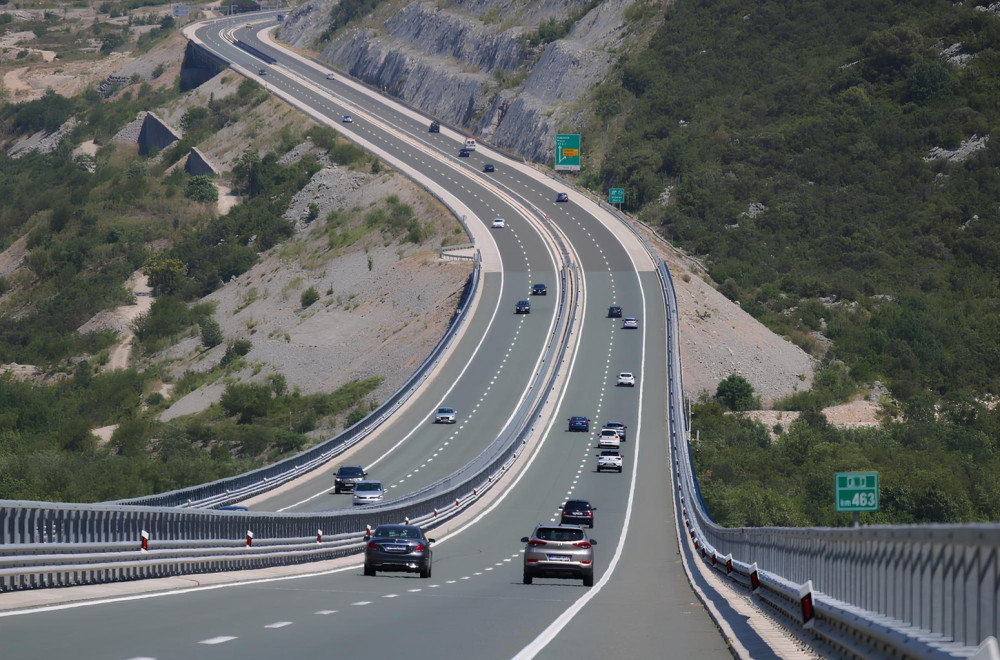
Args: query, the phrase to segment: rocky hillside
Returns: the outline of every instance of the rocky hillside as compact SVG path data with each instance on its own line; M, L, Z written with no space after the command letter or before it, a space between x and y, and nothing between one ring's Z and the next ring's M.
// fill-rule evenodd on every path
M575 131L585 112L580 102L593 87L604 79L631 34L623 16L633 0L612 0L594 6L581 0L536 2L520 5L492 0L444 5L424 2L386 3L360 26L334 32L327 42L332 0L315 0L291 12L277 36L295 47L320 50L320 58L375 86L384 89L444 121L536 162L552 158L555 133ZM539 25L572 26L563 39L535 45Z

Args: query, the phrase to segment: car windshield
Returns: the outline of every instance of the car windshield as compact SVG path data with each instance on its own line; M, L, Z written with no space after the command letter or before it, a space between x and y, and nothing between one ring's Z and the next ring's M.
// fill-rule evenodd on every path
M454 409L453 408L445 407L441 407L443 408L439 408L438 413L443 414L450 414L454 413Z
M363 469L360 467L341 467L338 473L342 476L359 476L363 474Z
M619 375L623 378L632 378L632 374L628 372L624 372Z
M379 491L382 489L380 484L374 483L360 483L356 485L356 492L367 491Z
M540 540L553 541L566 541L573 542L581 540L585 537L582 529L564 528L563 527L557 528L547 527L549 528L539 528L536 532L535 536Z

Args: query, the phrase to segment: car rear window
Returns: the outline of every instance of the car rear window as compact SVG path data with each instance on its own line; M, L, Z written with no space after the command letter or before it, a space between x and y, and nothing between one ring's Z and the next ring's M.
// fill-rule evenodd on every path
M589 503L585 501L571 500L566 502L565 509L586 509L590 507Z
M584 539L584 533L582 529L562 528L539 528L536 533L536 537L542 540L575 542Z
M363 474L363 469L359 467L341 467L339 470L339 474L342 476L359 476Z

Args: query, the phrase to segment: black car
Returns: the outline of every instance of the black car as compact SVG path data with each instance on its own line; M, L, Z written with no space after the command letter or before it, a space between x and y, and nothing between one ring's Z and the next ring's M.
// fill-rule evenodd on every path
M432 552L429 545L435 540L426 538L419 526L399 524L378 525L367 539L365 552L364 575L375 576L377 571L391 571L418 572L421 578L430 578L432 571Z
M554 200L558 203L559 202L567 202L569 201L568 194L565 192L559 192L561 193L557 193L556 200Z
M489 163L488 163L484 165L483 172L490 173L491 173L495 172L495 168L493 164Z
M527 300L520 300L516 304L515 314L529 314L531 310L530 306L530 302Z
M578 431L589 432L589 419L583 416L574 416L569 419L568 431Z
M585 500L568 500L562 508L561 519L561 524L573 524L586 525L591 529L594 525L594 512L597 509L591 505L591 503Z
M361 466L340 466L335 476L335 495L344 492L353 492L355 483L359 481L364 480L367 474Z
M622 318L622 307L614 305L609 307L608 314L608 318Z
M470 156L470 152L468 149L462 148L459 152L459 157L468 157Z
M430 124L429 131L429 132L434 133L439 133L440 131L440 126L439 122L435 121L434 121Z
M532 295L547 295L547 288L545 284L539 283L533 284L532 291L531 290Z

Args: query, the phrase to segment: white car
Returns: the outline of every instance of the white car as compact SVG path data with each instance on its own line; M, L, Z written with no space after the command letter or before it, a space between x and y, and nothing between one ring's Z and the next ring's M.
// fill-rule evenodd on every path
M457 420L457 413L452 407L440 407L435 416L435 423L447 423L454 424Z
M342 123L353 123L353 119L351 115L344 115L342 119Z
M492 222L492 228L505 228L505 222L503 218L495 218Z
M637 318L633 317L627 317L623 319L623 329L637 329L639 326Z
M598 439L598 448L604 448L619 449L621 440L618 431L612 428L603 428Z
M329 80L334 80L334 74L332 73L327 73L326 75L326 79Z
M617 386L622 386L635 387L635 379L634 375L630 372L620 372L617 378Z
M618 450L602 450L598 458L597 471L601 472L605 470L612 470L620 473L623 469L623 462L621 454Z
M357 481L354 486L353 505L360 505L371 504L381 502L384 497L384 490L380 481L369 480Z

